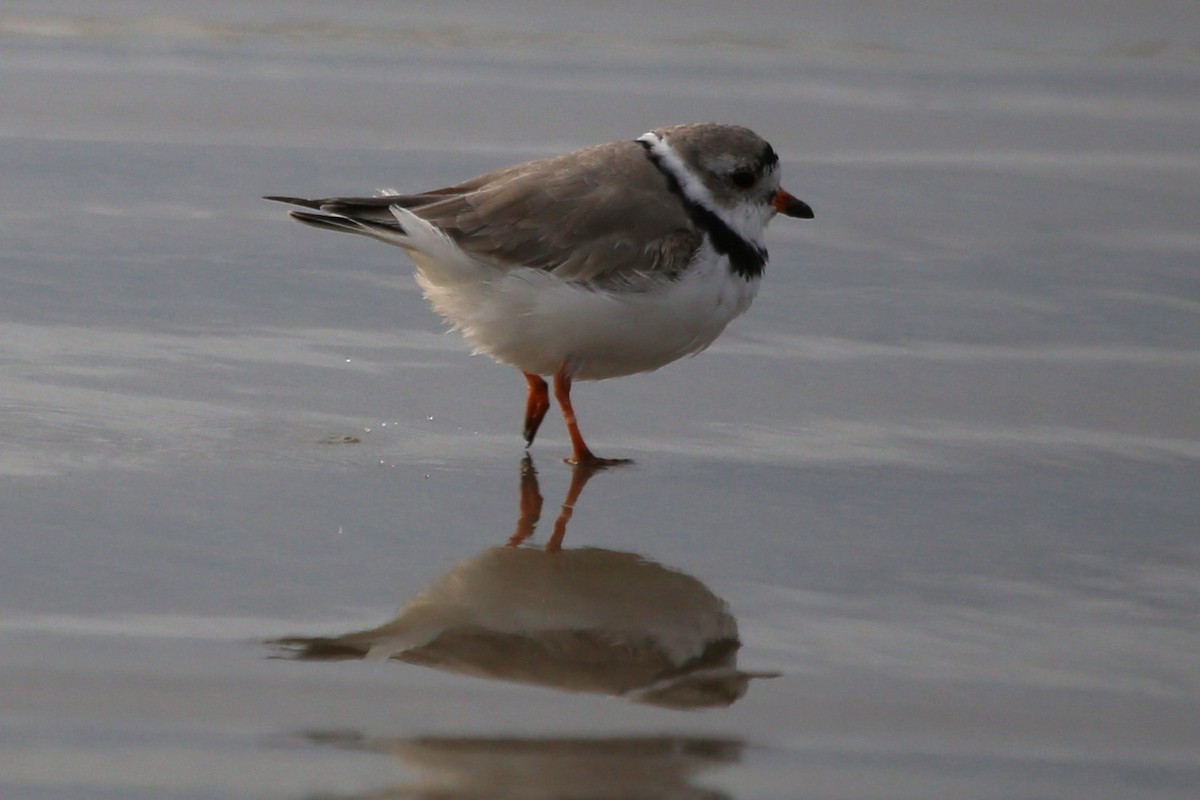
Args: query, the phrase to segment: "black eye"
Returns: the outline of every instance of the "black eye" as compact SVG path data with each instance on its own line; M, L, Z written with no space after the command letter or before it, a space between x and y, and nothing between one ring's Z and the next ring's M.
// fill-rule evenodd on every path
M747 189L755 184L757 177L753 170L743 169L734 172L729 175L730 180L734 186L740 189Z

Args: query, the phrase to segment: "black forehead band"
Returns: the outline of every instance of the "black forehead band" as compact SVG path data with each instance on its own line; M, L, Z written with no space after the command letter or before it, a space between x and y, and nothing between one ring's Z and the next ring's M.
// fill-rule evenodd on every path
M779 159L776 153L768 142L755 163L755 167L758 172L762 174L774 168L778 164Z

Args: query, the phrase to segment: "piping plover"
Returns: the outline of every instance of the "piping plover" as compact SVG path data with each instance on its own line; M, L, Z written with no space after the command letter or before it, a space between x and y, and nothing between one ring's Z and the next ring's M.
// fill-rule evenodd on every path
M387 192L379 196L314 199L267 197L311 209L291 211L293 217L314 227L366 235L404 249L417 267L416 278L430 304L479 351L523 371L528 387L523 433L530 446L549 407L549 375L572 442L571 463L597 467L621 462L594 456L581 435L569 395L573 380L597 380L653 370L708 347L732 320L750 307L768 260L762 234L775 213L806 219L814 217L810 207L780 188L778 155L766 141L744 127L707 123L657 128L638 137L501 169L447 188L409 195Z

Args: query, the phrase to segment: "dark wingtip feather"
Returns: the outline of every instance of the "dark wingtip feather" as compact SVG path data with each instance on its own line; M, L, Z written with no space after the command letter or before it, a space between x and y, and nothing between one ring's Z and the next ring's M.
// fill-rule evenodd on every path
M282 196L264 196L262 199L310 208L319 210L321 201L308 199Z

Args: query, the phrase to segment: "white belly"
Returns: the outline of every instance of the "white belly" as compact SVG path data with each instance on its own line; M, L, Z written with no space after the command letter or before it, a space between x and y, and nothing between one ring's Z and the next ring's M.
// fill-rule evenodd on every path
M524 268L495 273L484 280L436 284L420 270L416 278L434 308L464 334L476 350L531 374L553 374L565 361L577 379L594 380L654 370L682 357L702 351L716 339L730 321L750 307L759 283L732 274L724 257L718 258L705 247L696 263L677 280L655 279L640 287L606 291L559 279L544 271Z

